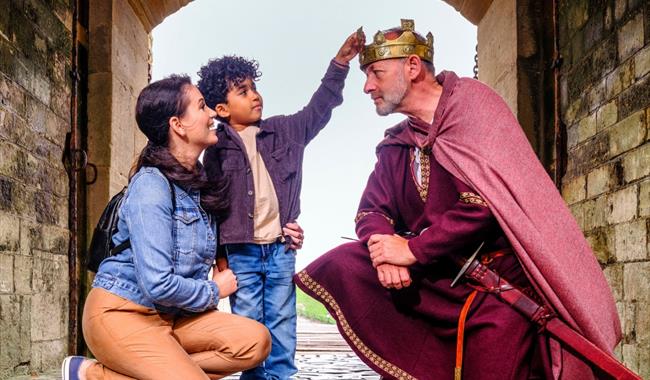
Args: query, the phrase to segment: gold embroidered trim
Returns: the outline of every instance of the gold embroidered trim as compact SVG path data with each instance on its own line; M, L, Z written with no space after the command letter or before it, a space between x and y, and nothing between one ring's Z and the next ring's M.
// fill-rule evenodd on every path
M475 204L480 205L488 208L488 204L478 195L474 193L470 192L461 192L460 195L459 199L463 202L469 204Z
M327 303L334 312L339 322L341 328L350 341L367 359L393 377L400 380L417 380L417 379L398 367L382 358L365 345L352 329L343 314L338 304L327 290L326 290L312 278L304 270L298 273L299 280L319 297L321 302Z
M416 185L419 194L422 201L426 203L429 188L430 168L430 156L424 153L422 149L419 150L420 165L421 179L421 184L417 181L417 176L414 169L415 152L415 148L413 148L410 155L411 157L411 165L410 163L412 177Z
M359 212L355 218L355 225L360 220L366 216L370 214L377 214L385 218L391 225L395 224L393 219L380 212L368 211L361 211L363 212Z

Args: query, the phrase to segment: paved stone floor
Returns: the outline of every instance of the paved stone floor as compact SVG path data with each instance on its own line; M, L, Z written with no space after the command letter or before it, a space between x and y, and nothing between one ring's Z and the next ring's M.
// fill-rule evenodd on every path
M379 376L356 357L343 340L335 326L311 322L305 319L300 318L298 322L298 352L295 360L299 371L293 379L298 380L378 380ZM20 376L11 378L10 380L61 380L60 373L58 371L35 376ZM238 375L226 377L226 380L233 380L238 379Z
M352 353L347 353L339 352L337 353L301 353L297 355L297 365L300 371L293 377L296 380L378 380L379 376L375 372L371 370ZM59 371L51 373L43 374L35 377L27 376L12 377L11 380L61 380ZM238 374L225 378L225 380L235 380L239 378Z
M299 371L292 379L299 380L378 380L379 376L375 372L371 370L352 353L347 353L340 352L336 353L299 353L296 358ZM238 374L225 378L225 380L235 380L239 378Z
M365 365L352 351L340 335L335 325L316 323L299 317L298 324L298 340L296 362L299 372L294 376L294 380L378 380L379 376ZM238 375L226 377L226 380L233 380L238 379Z

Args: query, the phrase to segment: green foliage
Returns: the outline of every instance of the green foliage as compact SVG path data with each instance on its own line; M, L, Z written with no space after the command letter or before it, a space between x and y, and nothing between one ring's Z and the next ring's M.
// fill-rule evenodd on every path
M303 292L303 291L296 287L297 295L297 313L301 316L314 321L330 324L334 324L335 322L333 318L329 314L323 305Z

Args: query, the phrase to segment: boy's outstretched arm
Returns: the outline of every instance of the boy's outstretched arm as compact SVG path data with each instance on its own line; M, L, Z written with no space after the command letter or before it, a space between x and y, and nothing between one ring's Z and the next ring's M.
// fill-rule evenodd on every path
M341 104L343 100L342 94L345 80L349 70L349 62L363 49L365 41L363 33L355 32L346 39L330 64L318 88L312 96L308 104L300 111L291 115L274 116L264 121L272 128L284 131L291 140L301 145L305 145L314 138L325 125L329 122L333 108Z

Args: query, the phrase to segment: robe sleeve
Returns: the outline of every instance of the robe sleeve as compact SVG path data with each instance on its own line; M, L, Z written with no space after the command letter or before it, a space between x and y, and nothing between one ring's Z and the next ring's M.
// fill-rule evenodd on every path
M361 242L366 243L372 234L395 234L395 215L397 215L393 192L391 185L392 181L391 171L386 166L385 159L383 159L379 153L377 162L373 171L370 175L367 185L363 193L355 220L356 226L356 232Z
M483 241L493 233L498 224L487 204L476 192L454 177L453 182L458 194L458 201L428 228L424 230L417 236L409 240L408 246L420 264L430 264L445 256L458 255L473 251Z

